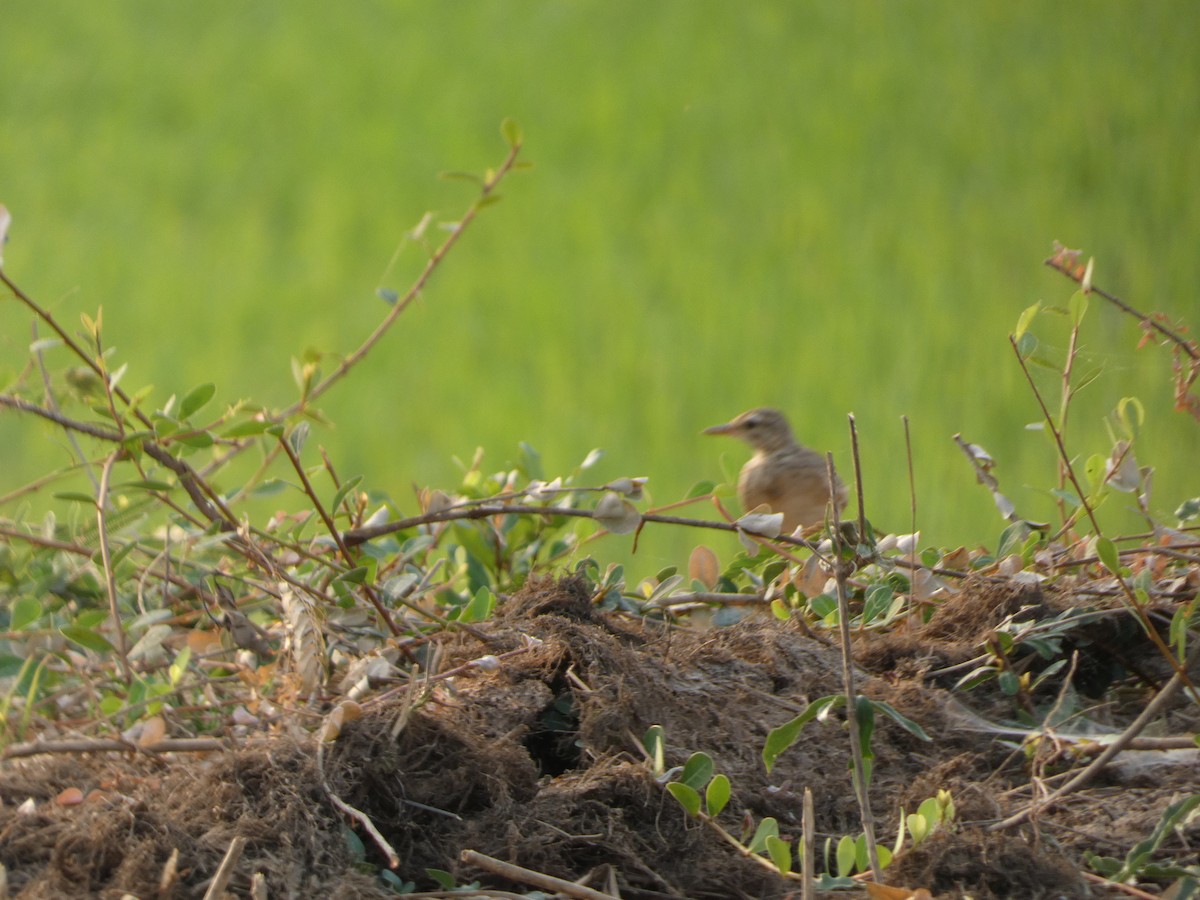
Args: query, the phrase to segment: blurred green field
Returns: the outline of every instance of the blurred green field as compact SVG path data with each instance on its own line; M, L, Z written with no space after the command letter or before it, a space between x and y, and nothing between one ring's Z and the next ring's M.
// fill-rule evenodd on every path
M909 498L900 415L911 418L920 522L925 544L993 544L1004 524L950 437L957 432L989 449L1018 508L1050 518L1054 462L1049 440L1024 428L1039 416L1006 340L1026 305L1067 303L1071 284L1041 265L1055 238L1097 256L1096 281L1139 307L1199 322L1200 7L1191 2L835 2L382 3L227 6L128 2L93 4L9 3L0 37L0 199L15 216L5 270L66 323L103 305L105 332L130 389L153 382L156 402L210 380L225 403L244 398L281 406L295 397L288 360L307 348L348 353L386 312L376 287L404 288L423 260L412 245L384 278L393 251L426 211L453 221L471 200L469 185L437 179L442 170L481 170L503 158L498 122L510 115L523 124L532 171L512 178L387 342L322 404L337 428L317 434L344 476L358 473L403 499L412 483L451 487L477 445L497 469L526 441L541 450L548 475L571 470L594 446L608 451L595 476L648 475L656 504L681 498L693 483L737 470L746 453L698 432L754 404L787 409L805 443L833 450L848 471L847 412L858 416L869 515L891 529L908 530ZM1200 490L1200 429L1171 408L1167 353L1136 348L1137 323L1096 302L1088 319L1082 368L1105 367L1072 411L1071 448L1083 456L1109 449L1103 418L1122 396L1139 396L1148 411L1138 461L1157 467L1155 508L1164 515ZM0 493L71 459L60 434L2 412ZM29 316L7 296L0 305L0 371L6 384L28 361ZM643 573L682 560L697 534L647 532L634 567ZM1047 355L1062 354L1065 330L1037 324ZM1106 509L1113 528L1135 527L1121 497ZM627 538L595 548L600 558L625 558Z

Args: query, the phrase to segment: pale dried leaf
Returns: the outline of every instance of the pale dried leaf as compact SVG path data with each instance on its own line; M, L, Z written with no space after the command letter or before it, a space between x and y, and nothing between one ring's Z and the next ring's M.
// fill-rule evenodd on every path
M690 554L688 572L691 579L701 582L710 591L715 589L719 575L719 563L716 553L706 546L702 545L697 545Z
M313 606L298 596L288 584L280 584L280 593L288 639L287 647L302 690L308 694L320 688L324 681L325 673L325 649L323 633L317 612Z
M1115 489L1122 492L1131 493L1139 487L1141 479L1135 456L1128 441L1122 440L1117 442L1105 463L1105 472L1107 483Z
M802 568L798 568L793 574L792 581L797 591L805 597L809 598L820 595L824 590L825 584L828 579L828 573L817 555L813 554L805 562Z
M742 531L768 538L775 538L781 535L784 517L783 513L768 513L751 511L735 521L736 526ZM762 510L766 507L758 507Z
M1013 576L1024 569L1024 561L1021 555L1017 554L1010 554L998 563L997 568L999 574L1007 576Z
M150 626L129 652L128 657L130 661L143 660L153 662L165 659L165 655L162 645L164 640L170 635L172 630L169 625L160 623Z
M961 546L943 556L940 562L940 567L947 569L959 571L964 571L969 569L971 560L971 554L965 547Z
M603 486L603 489L621 494L631 499L636 500L642 498L644 485L648 482L648 477L625 477L614 480Z
M12 221L12 217L7 208L4 204L0 204L0 266L3 266L3 248L8 239L8 231Z
M597 505L593 515L597 522L614 534L621 534L630 533L637 529L641 522L641 515L633 504L623 498L617 492L606 492Z
M167 725L162 716L155 715L141 722L141 732L137 739L138 745L144 747L158 742L166 738Z

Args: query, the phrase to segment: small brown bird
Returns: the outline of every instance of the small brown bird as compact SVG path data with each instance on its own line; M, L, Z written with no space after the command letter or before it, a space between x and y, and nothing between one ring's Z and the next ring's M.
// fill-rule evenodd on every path
M754 448L756 454L742 467L737 488L739 500L746 513L764 504L773 512L784 514L783 534L823 522L831 496L840 511L847 501L847 490L835 471L831 493L826 460L823 455L797 443L786 419L777 409L760 408L745 412L726 424L707 428L704 433L728 435L740 438Z

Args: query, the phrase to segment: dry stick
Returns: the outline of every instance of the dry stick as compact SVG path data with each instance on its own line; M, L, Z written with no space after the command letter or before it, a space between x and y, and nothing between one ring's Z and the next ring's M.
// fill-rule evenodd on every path
M49 373L45 364L43 351L39 348L34 351L37 367L41 376L47 407L54 412L61 412L56 399L52 386ZM64 429L66 437L93 487L98 492L99 484L93 472L92 466L74 434L68 429ZM35 348L38 344L38 334L37 323L33 322L32 327Z
M882 871L879 861L860 738L857 714L858 709L850 631L847 591L848 566L843 558L843 543L840 518L836 503L831 502L832 516L832 533L835 557L834 568L839 616L839 634L841 642L842 674L846 699L847 721L853 763L852 780L859 805L870 866L876 884L883 884ZM861 485L860 467L857 452L857 442L855 437L853 441L856 484ZM834 467L832 453L827 453L826 459L829 484L834 484ZM855 432L853 414L849 417L852 436ZM860 488L860 511L862 505Z
M238 835L233 838L220 865L204 895L203 900L218 900L224 895L224 891L242 854L247 840L244 836Z
M414 302L444 258L476 216L487 200L514 167L522 145L517 142L510 146L509 152L499 168L481 186L480 194L452 230L446 240L437 248L403 298L397 301L390 312L360 346L342 361L333 372L309 391L304 397L275 417L275 421L281 421L301 411L335 384L352 368L359 363L391 327L397 318Z
M221 740L209 738L172 738L141 745L119 739L92 739L48 741L39 740L7 746L0 757L4 759L50 754L113 752L141 752L155 754L174 752L211 752L227 749L229 745Z
M1171 329L1161 324L1158 320L1138 311L1117 297L1093 285L1088 287L1088 292L1100 296L1128 314L1138 319L1144 327L1152 328L1174 343L1195 362L1200 362L1200 350L1193 341L1188 341ZM1060 254L1045 260L1044 264L1066 276L1072 280L1082 284L1083 276L1069 267Z
M109 455L103 466L96 499L98 530L98 537L113 628L116 636L116 650L122 674L127 685L132 683L132 673L128 659L128 644L120 614L115 575L111 561L106 523L106 512L112 467L121 451L118 450Z
M1010 334L1010 343L1029 385L1055 441L1069 478L1098 538L1103 534L1093 509L1075 473L1062 437L1054 422L1036 385L1014 338ZM1154 626L1125 578L1118 571L1111 571L1123 593L1126 603L1147 633L1148 637L1184 684L1190 689L1199 703L1200 695L1186 673L1186 666L1181 666Z
M998 831L1024 822L1036 811L1049 808L1064 796L1082 787L1104 768L1112 758L1129 746L1145 727L1165 709L1168 703L1185 683L1181 670L1176 672L1137 718L1083 770L1040 802L1032 802L1028 807L1004 820L989 827L989 831ZM1200 659L1200 643L1196 643L1183 664L1185 669Z
M464 849L460 855L460 861L491 872L508 880L558 892L579 900L613 900L613 896L578 884L541 873L493 858L469 849Z
M802 900L815 900L815 821L812 788L805 787L803 798L802 817L803 840L801 862L802 886Z
M1078 350L1078 340L1082 318L1080 314L1072 324L1061 380L1058 429L1065 436L1071 399L1073 395L1071 379ZM1065 499L1061 495L1056 499L1064 532L1071 515L1067 512ZM1059 461L1058 482L1059 491L1065 493L1066 485L1065 464L1061 457Z
M467 519L483 519L501 515L532 515L595 518L594 510L530 505L491 504L487 502L471 501L469 505L457 506L378 525L347 530L342 536L347 545L354 546L375 538L420 526ZM740 530L735 523L643 513L640 519L645 522L736 532ZM816 551L816 546L807 540L781 535L771 540Z

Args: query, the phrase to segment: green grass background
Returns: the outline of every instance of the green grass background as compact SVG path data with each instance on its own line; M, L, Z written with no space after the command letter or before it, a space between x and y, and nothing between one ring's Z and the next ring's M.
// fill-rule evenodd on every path
M737 470L746 453L698 432L754 404L784 407L805 443L834 450L848 472L847 412L857 413L869 514L889 528L908 529L909 498L900 415L910 416L924 544L994 544L1003 524L950 437L957 431L991 451L1005 489L1028 515L1050 517L1054 462L1048 439L1024 428L1039 416L1006 341L1021 310L1036 301L1065 305L1071 284L1040 265L1055 238L1097 256L1095 280L1140 307L1199 321L1200 5L1179 2L574 2L187 4L45 2L7 3L0 38L0 197L14 218L6 271L68 324L103 305L106 340L129 367L126 389L153 382L158 403L203 381L217 382L219 399L285 404L295 397L288 360L307 348L348 353L386 311L376 287L404 288L423 260L413 245L384 279L395 246L426 211L453 221L471 199L469 186L437 179L442 170L481 170L501 160L500 119L520 121L535 168L510 180L398 328L322 405L337 427L317 434L341 470L406 499L411 483L454 486L459 458L485 446L488 468L500 468L524 439L542 451L548 475L570 470L595 446L608 452L595 478L647 474L655 503L679 499L694 482ZM1137 323L1095 302L1086 327L1083 368L1105 367L1072 412L1071 449L1084 455L1109 449L1102 416L1124 395L1139 396L1148 410L1138 460L1157 467L1155 507L1164 514L1199 491L1197 425L1171 410L1167 354L1136 349ZM70 460L53 430L0 413L3 490ZM0 367L12 375L28 361L29 315L7 298L0 302ZM645 572L682 561L695 533L648 532L635 565ZM1062 353L1064 328L1038 320L1046 354ZM1120 497L1107 510L1114 528L1134 527ZM622 559L629 541L616 538L595 553Z

